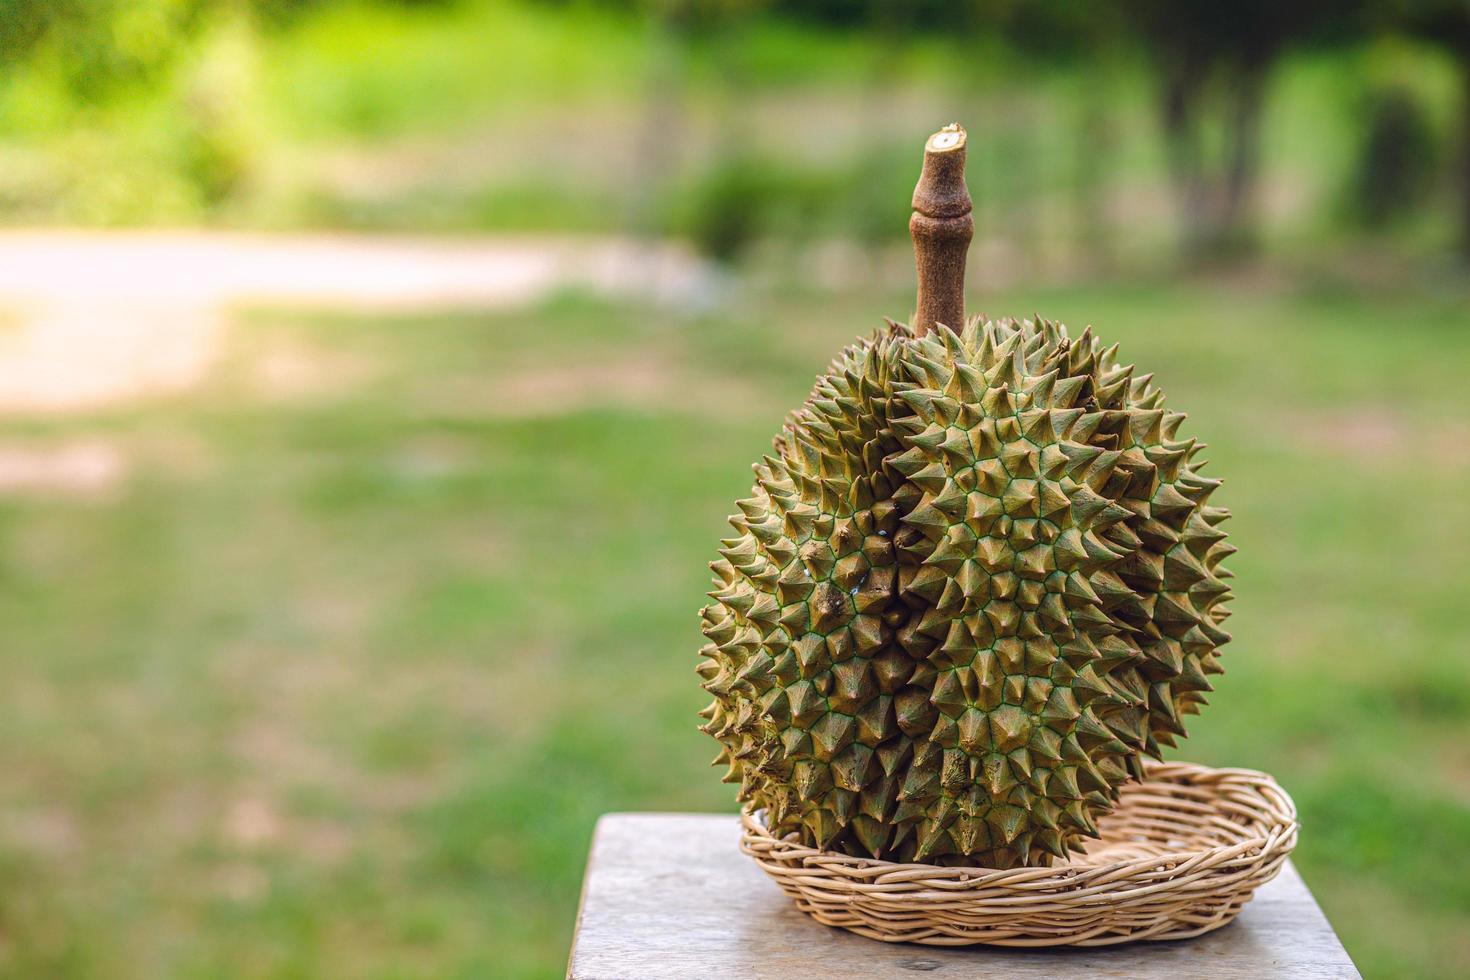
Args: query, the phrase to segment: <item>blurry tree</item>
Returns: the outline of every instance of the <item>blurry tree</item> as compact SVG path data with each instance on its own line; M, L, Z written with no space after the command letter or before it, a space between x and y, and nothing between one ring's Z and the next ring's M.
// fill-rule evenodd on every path
M793 17L833 27L860 29L897 36L954 30L973 26L976 20L976 11L973 5L951 0L833 0L774 0L771 9Z
M635 149L628 225L636 232L646 234L661 230L667 217L662 211L668 184L674 179L687 141L684 136L690 47L702 43L720 49L714 42L743 16L755 13L766 7L768 0L622 0L645 15L651 33L648 75L645 80L642 119ZM709 242L717 242L716 257L729 258L739 253L756 228L752 216L727 215L726 206L752 187L743 158L713 176L711 223ZM738 125L722 128L722 140L738 144Z
M1260 132L1267 88L1273 68L1288 49L1308 42L1350 37L1362 22L1357 13L1361 0L1195 0L1186 4L1169 0L1123 0L1129 23L1155 63L1159 87L1160 115L1187 255L1195 258L1251 249L1255 241L1254 195L1260 170ZM1205 132L1211 110L1215 110L1223 136L1222 159L1212 166L1206 151Z
M31 52L45 35L52 22L61 11L63 4L52 0L0 0L0 68L10 68Z
M865 32L872 40L873 57L859 68L863 95L871 104L875 118L883 112L891 96L895 62L903 58L916 40L944 39L964 45L985 29L998 34L998 19L982 0L774 0L773 10L787 17L833 29ZM837 225L873 254L903 238L910 210L908 197L917 174L909 141L875 133L863 150L857 167L839 179L844 215ZM1027 128L1031 120L1012 101L1004 103L1007 111L982 120L980 106L969 109L961 120L978 134L983 128L984 140L972 140L969 182L978 234L994 221L998 204L1005 204L1008 231L1028 225L1036 200L1029 184L1035 173L1017 161L1030 153L1033 142ZM986 166L985 154L1007 152L1013 165L1004 172L1012 186L998 188L996 171ZM951 119L913 120L922 131L909 134L909 138L919 138ZM956 76L953 95L964 99L973 94L966 79ZM1036 236L1016 235L1027 246Z
M22 57L44 53L51 56L69 90L88 104L106 99L134 84L145 83L169 67L195 34L213 0L0 0L0 55L10 67Z
M1434 128L1424 105L1413 90L1402 85L1378 88L1368 96L1361 145L1350 188L1349 213L1368 229L1381 230L1422 204L1432 186L1436 168L1438 149Z
M131 219L153 207L159 211L218 203L239 178L242 156L218 101L198 97L191 84L192 66L180 72L199 39L231 0L0 0L0 52L6 71L31 71L33 99L45 105L33 118L44 119L40 132L54 143L55 159L46 176L52 206L60 203L66 218L105 222ZM137 97L165 91L176 100L167 113L159 116L156 125L117 126L119 117L137 109Z
M971 0L979 21L1005 38L1011 46L1035 63L1077 67L1076 114L1072 140L1076 153L1071 183L1078 238L1093 264L1105 268L1111 260L1111 234L1107 212L1109 175L1114 168L1115 136L1112 71L1122 47L1124 24L1115 5L1087 0Z
M304 14L322 6L327 0L248 0L250 7L258 22L267 27L278 28L288 26Z
M1470 263L1470 0L1386 0L1374 9L1403 30L1441 48L1455 60L1460 75L1461 91L1460 120L1458 137L1460 157L1458 181L1461 191L1459 230L1461 254Z
M286 26L302 15L330 4L334 0L240 0L250 8L259 21L268 26ZM380 0L406 7L443 7L455 3L457 0Z

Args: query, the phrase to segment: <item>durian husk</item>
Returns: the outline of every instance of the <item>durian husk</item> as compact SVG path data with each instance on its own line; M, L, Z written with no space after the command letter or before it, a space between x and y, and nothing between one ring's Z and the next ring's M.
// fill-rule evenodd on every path
M1184 734L1183 719L1204 704L1218 661L1229 589L1221 562L1232 550L1219 526L1229 513L1208 503L1219 481L1199 475L1201 444L1178 434L1184 415L1163 408L1163 394L1086 331L1073 340L1058 322L970 319L958 333L940 324L922 337L895 323L842 352L775 439L774 452L755 465L756 484L730 520L736 535L722 542L710 604L701 611L705 637L699 672L712 699L703 729L723 745L716 761L778 835L794 832L809 846L885 860L999 868L1049 864L1089 837L1143 761Z

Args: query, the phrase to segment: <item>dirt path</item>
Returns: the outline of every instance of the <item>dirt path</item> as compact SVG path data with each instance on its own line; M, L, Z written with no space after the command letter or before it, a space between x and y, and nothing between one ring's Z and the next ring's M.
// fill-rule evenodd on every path
M441 308L498 308L531 302L561 288L578 287L609 294L635 294L669 302L696 302L712 288L710 274L698 261L678 250L619 239L418 239L392 236L276 235L198 232L114 233L72 232L0 232L0 311L10 321L0 333L0 412L61 412L93 408L153 394L187 389L201 381L218 355L229 308L250 304L387 312Z

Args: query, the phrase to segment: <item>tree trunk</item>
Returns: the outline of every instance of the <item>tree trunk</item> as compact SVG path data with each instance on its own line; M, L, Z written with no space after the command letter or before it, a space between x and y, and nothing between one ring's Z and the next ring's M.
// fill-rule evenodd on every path
M684 121L689 26L684 5L672 3L650 19L649 66L644 88L632 174L633 183L627 199L627 228L636 235L651 236L659 231L664 216L661 212L663 190L673 178L678 168L682 142L671 135L680 131Z
M1166 154L1180 220L1182 249L1187 257L1198 257L1202 244L1212 237L1205 176L1197 122L1203 78L1181 60L1166 71L1164 80L1163 123Z
M1460 252L1464 261L1470 265L1470 45L1460 49L1459 56L1462 80L1461 129L1461 177Z
M1249 252L1256 244L1254 197L1259 175L1261 122L1267 78L1269 73L1269 58L1250 62L1241 67L1231 93L1231 110L1227 125L1227 166L1213 250L1217 252Z
M1038 118L1035 106L1021 93L1010 93L1006 100L995 139L1007 163L1001 170L1006 184L1000 195L1004 210L1001 218L1006 236L1015 247L1025 275L1035 278L1044 268L1046 243L1042 241L1041 186L1038 176L1041 161L1034 121Z
M1075 192L1076 235L1085 260L1096 272L1107 273L1113 269L1112 238L1108 207L1108 175L1113 168L1116 143L1109 110L1108 91L1089 76L1079 96L1080 110L1077 122Z

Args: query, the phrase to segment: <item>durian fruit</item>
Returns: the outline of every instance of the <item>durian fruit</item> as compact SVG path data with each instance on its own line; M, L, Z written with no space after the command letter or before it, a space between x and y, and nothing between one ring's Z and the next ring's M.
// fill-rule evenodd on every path
M1162 393L1085 330L1075 338L1054 321L963 319L962 278L971 220L963 179L965 132L955 126L930 137L911 222L921 283L914 327L893 323L841 352L777 437L714 562L714 602L703 609L702 686L714 696L702 729L723 743L717 762L778 835L797 832L805 844L850 855L993 868L1046 865L1090 837L1128 779L1141 776L1141 760L1184 734L1183 718L1203 705L1226 633L1225 510L1207 503L1219 481L1199 475L1201 444L1178 434L1184 415L1164 409Z

